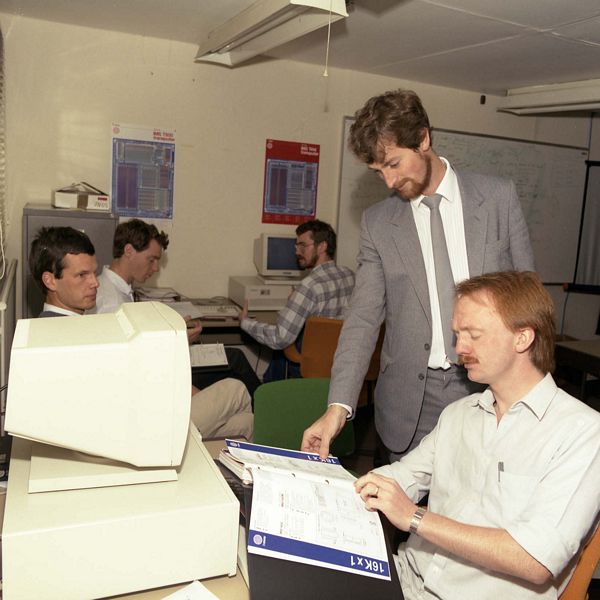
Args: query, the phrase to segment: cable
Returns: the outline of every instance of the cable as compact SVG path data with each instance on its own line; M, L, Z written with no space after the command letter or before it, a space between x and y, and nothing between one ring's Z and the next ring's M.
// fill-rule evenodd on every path
M328 27L327 39L326 50L325 64L324 71L322 75L324 77L328 77L328 64L329 58L330 42L330 38L332 18L332 4L333 0L330 0L329 14Z

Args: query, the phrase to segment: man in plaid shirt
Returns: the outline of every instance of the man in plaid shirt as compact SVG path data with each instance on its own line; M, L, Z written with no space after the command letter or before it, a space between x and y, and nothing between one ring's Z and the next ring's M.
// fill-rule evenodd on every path
M303 330L306 319L310 316L320 316L332 318L340 318L348 305L354 286L354 274L350 269L336 265L334 259L336 248L336 235L330 224L317 220L303 222L296 230L296 254L299 266L303 269L313 270L296 286L285 307L280 311L275 325L268 324L249 319L246 305L240 316L240 325L242 329L262 344L274 350L280 350L295 342ZM273 373L272 377L265 373L265 381L280 378ZM268 373L273 370L270 366Z

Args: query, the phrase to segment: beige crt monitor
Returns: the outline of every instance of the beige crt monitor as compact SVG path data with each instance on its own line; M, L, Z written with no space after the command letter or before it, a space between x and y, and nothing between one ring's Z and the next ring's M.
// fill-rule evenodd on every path
M191 374L185 322L174 310L157 303L126 304L115 314L23 320L18 322L11 357L6 426L14 437L2 534L3 600L22 598L68 599L98 598L235 572L239 505L203 445L200 435L190 423Z

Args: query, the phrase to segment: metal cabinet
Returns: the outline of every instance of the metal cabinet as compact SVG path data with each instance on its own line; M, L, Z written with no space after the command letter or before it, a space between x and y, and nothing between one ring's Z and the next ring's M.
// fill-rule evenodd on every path
M119 218L111 213L90 211L78 209L63 209L55 208L49 205L29 203L25 205L23 212L23 224L22 241L23 245L22 278L22 318L36 317L41 311L43 306L43 296L29 272L28 261L30 245L38 230L44 226L69 226L82 231L88 235L95 247L97 260L100 272L103 265L108 265L112 260L112 248L114 233Z

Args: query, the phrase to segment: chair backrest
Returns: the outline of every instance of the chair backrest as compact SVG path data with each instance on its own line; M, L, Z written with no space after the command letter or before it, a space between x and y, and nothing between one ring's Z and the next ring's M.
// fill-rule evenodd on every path
M329 386L329 378L308 378L304 379L289 379L262 384L254 393L254 429L253 442L261 444L299 450L304 430L320 417L326 409ZM353 422L349 420L331 446L331 454L338 456L348 456L354 452L354 435Z
M330 377L333 360L342 326L343 320L313 316L307 319L302 344L300 368L302 377L309 378Z
M559 600L586 600L587 596L587 590L597 565L600 559L600 526L598 526L595 532L583 550L570 580L560 596Z

